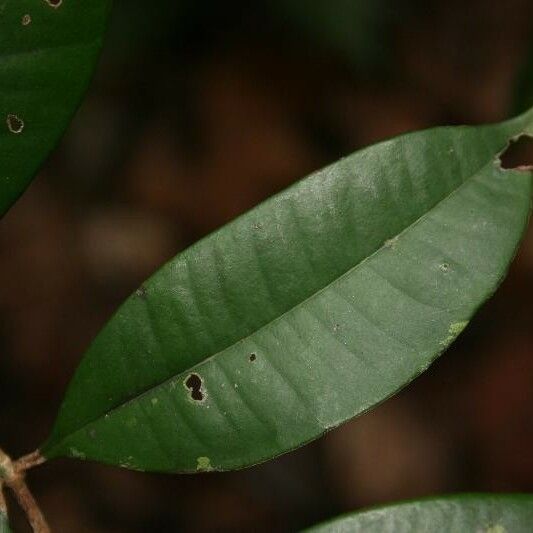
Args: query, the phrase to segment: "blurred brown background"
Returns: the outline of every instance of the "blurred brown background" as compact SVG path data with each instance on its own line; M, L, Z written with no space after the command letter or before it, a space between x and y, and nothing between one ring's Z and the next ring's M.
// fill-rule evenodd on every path
M533 4L531 0L483 1L364 0L170 1L117 0L104 54L92 88L60 147L23 198L0 224L0 444L15 456L31 451L46 437L67 384L86 347L120 302L162 263L199 238L313 170L367 144L407 131L436 125L498 121L533 104ZM533 491L533 234L531 230L510 274L495 298L485 306L458 342L426 374L392 400L307 447L256 468L228 474L171 477L136 473L71 461L54 462L31 473L30 480L56 532L121 532L293 531L345 511L393 500L459 491Z

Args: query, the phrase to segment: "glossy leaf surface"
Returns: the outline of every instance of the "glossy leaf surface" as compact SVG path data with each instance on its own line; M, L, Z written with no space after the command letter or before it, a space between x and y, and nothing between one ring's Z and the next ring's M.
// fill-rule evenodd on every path
M386 532L403 533L530 533L533 525L533 496L527 495L461 495L436 499L416 501L393 505L345 516L307 530L310 533L382 533Z
M41 451L48 457L66 456L91 459L141 470L180 472L235 469L266 460L303 444L383 401L420 374L462 331L479 306L492 294L503 278L527 224L531 202L532 172L502 171L497 157L512 136L533 131L533 111L512 121L493 126L442 128L409 134L366 148L294 185L178 255L132 295L93 342L71 384L51 436Z
M0 217L4 214L26 188L37 171L62 134L76 109L86 89L100 49L111 0L5 0L0 4Z

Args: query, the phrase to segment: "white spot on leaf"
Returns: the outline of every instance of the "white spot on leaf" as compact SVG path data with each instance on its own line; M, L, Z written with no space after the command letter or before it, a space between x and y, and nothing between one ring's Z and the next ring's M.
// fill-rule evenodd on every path
M503 526L499 525L495 525L483 530L483 533L506 533L506 529Z
M449 326L448 335L440 344L444 346L447 346L453 342L456 337L466 328L470 321L460 321L462 322L453 323Z
M198 457L197 460L197 465L196 470L199 471L208 472L213 471L213 468L209 457Z
M395 249L396 246L398 242L398 238L397 236L393 238L385 241L384 243L384 247L387 248L391 249Z

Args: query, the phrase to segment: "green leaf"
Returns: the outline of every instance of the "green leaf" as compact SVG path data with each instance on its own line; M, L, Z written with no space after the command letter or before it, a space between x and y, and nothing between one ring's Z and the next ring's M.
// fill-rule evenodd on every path
M41 450L47 458L62 456L85 458L142 470L177 472L235 469L263 461L300 446L388 398L422 372L458 336L480 305L493 293L504 276L526 226L531 204L532 172L500 169L498 157L510 138L524 132L533 133L533 110L512 121L493 126L441 128L405 135L365 149L313 175L267 201L175 257L131 296L94 341L73 379L51 436Z
M31 180L59 139L75 111L86 89L100 49L111 0L3 0L0 6L0 218L28 186Z
M310 533L381 533L385 532L408 533L530 533L533 522L533 495L463 495L408 502L379 508L345 516L307 530Z
M0 533L11 533L11 529L10 529L7 515L4 512L0 511Z

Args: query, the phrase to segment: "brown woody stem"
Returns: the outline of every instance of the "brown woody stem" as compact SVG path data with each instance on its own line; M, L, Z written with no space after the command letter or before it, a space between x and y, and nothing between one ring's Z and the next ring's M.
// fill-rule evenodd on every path
M50 529L38 505L30 491L25 481L25 475L26 471L46 461L38 451L32 453L16 461L12 461L11 458L0 449L0 493L2 484L5 484L13 493L18 503L25 513L34 533L50 533ZM6 505L2 495L0 498L0 507Z
M14 462L14 469L20 472L24 472L42 464L47 461L38 450L31 453L20 458Z

